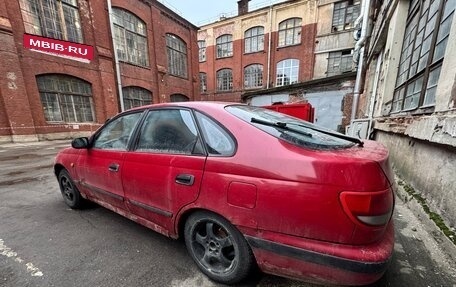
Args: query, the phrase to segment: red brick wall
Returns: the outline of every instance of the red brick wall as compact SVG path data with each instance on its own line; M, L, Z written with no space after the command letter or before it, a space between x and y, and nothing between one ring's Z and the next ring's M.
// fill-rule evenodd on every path
M27 81L23 77L20 62L20 56L16 53L15 40L12 34L4 30L0 32L0 57L1 61L0 68L0 85L4 115L2 118L6 118L6 126L1 127L3 131L7 131L7 134L22 134L27 135L36 133L35 132L33 121L31 114L31 107L28 100L25 85ZM14 23L10 23L14 26Z
M246 54L244 52L244 40L235 40L233 43L233 56L228 58L218 59L215 58L215 46L208 46L206 50L206 61L200 64L200 71L207 73L207 92L202 94L202 99L207 100L240 102L242 93L245 91L243 82L244 76L244 67L253 64L263 64L263 86L266 87L268 70L268 52L269 34L265 34L265 44L264 51ZM301 40L301 44L293 46L278 48L278 32L272 32L271 51L271 62L269 83L271 88L275 85L276 71L276 66L279 61L291 58L300 60L299 77L299 82L306 81L313 79L314 61L314 54L316 31L316 23L314 24L306 25L302 27ZM216 72L223 68L231 68L233 71L233 91L226 93L220 93L216 91Z
M91 83L96 122L100 124L120 111L119 105L111 36L106 1L86 0L79 0L79 13L82 25L84 43L94 47L94 58L89 64L23 49L23 36L25 32L20 8L18 0L10 1L1 0L0 6L0 83L0 136L13 134L22 135L43 134L74 131L72 126L61 124L50 124L45 121L35 76L46 74L60 74L71 75ZM163 14L160 5L154 3L150 5L138 0L113 0L111 5L125 9L136 15L146 23L149 48L149 67L139 67L121 62L121 80L123 86L138 86L153 92L153 103L169 101L169 95L177 93L185 95L191 99L199 99L198 69L197 29L168 10ZM167 62L165 33L175 34L187 43L188 65L188 80L167 75ZM81 124L79 128L83 130L94 130L92 124ZM10 29L1 25L5 20L11 23Z
M155 72L153 72L156 78L155 84L159 90L153 94L159 96L158 102L165 102L169 101L169 96L173 94L182 94L186 96L191 100L200 100L199 92L198 75L199 71L198 60L197 31L186 25L176 18L171 14L153 7L152 12L152 17L155 23L160 25L153 25L153 35L154 43L149 43L152 49L151 53L155 54L156 63L154 66ZM187 73L188 77L185 79L160 72L156 70L157 66L168 68L166 46L166 34L175 34L186 43L187 47L188 69Z
M6 114L5 106L2 94L0 89L0 136L6 136L11 134L11 131L9 125L8 118ZM1 41L1 37L0 35L0 39ZM1 53L0 56L1 58Z

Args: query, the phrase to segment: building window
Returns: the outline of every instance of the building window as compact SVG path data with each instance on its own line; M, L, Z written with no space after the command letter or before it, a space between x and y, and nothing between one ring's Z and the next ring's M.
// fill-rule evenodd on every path
M166 34L167 51L168 61L168 72L172 75L184 78L187 78L187 48L186 43L176 36L171 34Z
M199 62L205 62L206 60L206 42L203 40L199 41L198 40L199 56Z
M254 64L246 67L245 66L244 73L244 85L245 89L260 88L263 86L263 66L259 64Z
M327 72L327 76L331 76L338 75L343 73L352 71L352 66L353 60L352 51L350 50L343 50L345 51L331 52L329 53L328 64Z
M277 69L276 86L283 86L293 84L298 82L299 68L299 60L295 59L287 59L282 61L277 64Z
M185 102L189 101L189 98L187 96L180 94L172 94L174 95L170 95L170 102Z
M279 26L279 47L287 46L292 45L296 45L301 43L301 39L302 19L300 18L291 18L280 23Z
M81 24L77 2L77 0L47 1L45 0L20 0L20 5L22 13L25 30L26 33L37 35L41 35L46 37L74 42L82 43L83 41Z
M146 28L145 23L132 13L122 9L113 7L114 38L115 46L119 60L141 66L149 66L148 57L148 50Z
M346 30L354 28L354 21L358 18L360 11L360 6L359 1L355 1L346 1L338 2L334 4L334 9L332 23L332 31L334 32Z
M125 110L140 106L147 105L152 103L152 93L149 91L145 89L138 87L124 87L122 89L124 101L124 106Z
M200 83L200 91L203 93L207 92L207 74L203 72L201 72L199 73Z
M217 91L231 91L233 88L233 83L232 70L230 69L222 69L216 72L218 73L216 75L217 79Z
M221 58L230 57L233 55L233 48L232 35L228 34L220 36L216 39L217 53L217 58Z
M438 80L440 75L443 60L448 40L456 4L456 1L436 0L433 1L427 0L416 1L411 3L409 10L398 73L396 83L396 88L393 97L392 108L391 113L414 110L418 108L425 108L434 106Z
M244 35L245 47L245 53L251 53L261 51L265 50L264 49L264 28L260 26L258 26L247 30Z
M37 83L43 108L45 118L47 122L68 122L72 123L93 122L95 121L94 115L91 85L83 80L74 77L63 75L44 75L42 76L37 76Z

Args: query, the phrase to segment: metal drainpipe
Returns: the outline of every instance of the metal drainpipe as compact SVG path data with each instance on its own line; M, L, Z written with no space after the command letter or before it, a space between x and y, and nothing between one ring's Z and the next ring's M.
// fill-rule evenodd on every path
M112 12L111 0L107 0L108 7L108 11L110 27L111 32L112 44L114 51L115 70L116 74L117 84L118 89L119 97L121 112L125 111L124 102L121 78L120 70L120 66L117 54L115 41L114 36L114 28Z
M364 0L362 4L362 14L363 12L362 21L361 38L357 42L355 46L355 50L359 50L359 57L356 80L354 90L352 109L351 117L351 121L355 120L359 101L359 96L361 92L361 81L363 80L364 60L364 54L365 50L364 46L368 35L368 29L370 18L369 20L369 15L371 0Z
M380 77L381 69L383 61L383 49L379 55L378 55L376 68L375 73L373 86L372 91L371 101L369 105L369 110L368 114L369 118L368 131L367 137L369 140L370 129L371 131L372 126L373 116L375 108L375 105L377 98L378 82Z
M266 89L269 89L270 83L271 62L271 58L272 42L272 31L273 27L272 18L273 6L271 3L269 11L269 18L270 26L268 44L268 50L267 69L267 78Z

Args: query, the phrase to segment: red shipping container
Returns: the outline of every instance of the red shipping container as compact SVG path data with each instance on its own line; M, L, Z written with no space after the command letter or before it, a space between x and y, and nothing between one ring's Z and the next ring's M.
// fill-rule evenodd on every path
M309 122L314 122L314 109L310 103L306 103L304 104L277 104L269 106L264 106L264 109L265 108L286 114L292 116L302 119Z

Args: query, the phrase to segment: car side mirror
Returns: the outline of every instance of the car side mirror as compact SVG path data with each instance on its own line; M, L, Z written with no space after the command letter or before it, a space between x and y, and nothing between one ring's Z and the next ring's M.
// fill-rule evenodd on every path
M81 138L77 138L72 141L71 146L76 149L87 149L89 146L89 139L86 137L79 137Z

